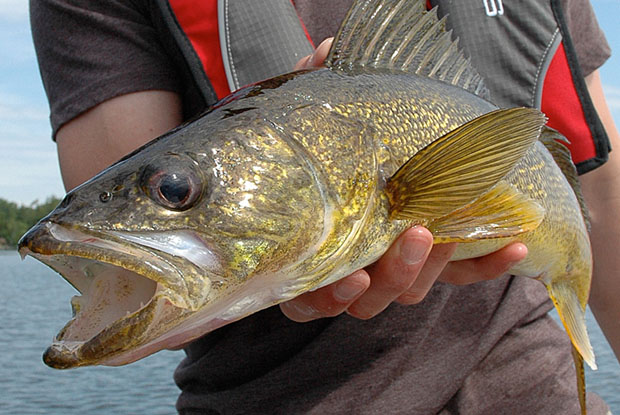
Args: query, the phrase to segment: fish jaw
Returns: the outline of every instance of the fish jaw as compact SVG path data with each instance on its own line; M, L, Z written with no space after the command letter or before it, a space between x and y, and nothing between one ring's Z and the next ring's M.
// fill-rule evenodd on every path
M47 221L39 223L22 238L19 247L20 254L33 256L59 273L82 294L72 298L74 316L57 335L43 357L44 363L54 368L63 369L94 365L118 366L128 364L164 349L177 349L211 331L316 287L318 280L314 275L292 276L293 269L257 274L237 285L204 268L218 268L218 256L206 246L198 246L200 238L185 234L184 242L179 243L165 235L126 234L116 231L94 233ZM193 266L207 274L211 282L208 293L194 292L196 287L184 287L181 280L198 278L187 270Z
M207 302L211 289L210 278L198 274L197 267L192 267L169 254L113 239L111 234L100 235L75 228L71 228L52 222L40 222L20 240L19 251L22 256L31 255L61 274L81 295L72 298L74 316L57 335L44 355L44 363L55 368L69 368L88 365L103 364L113 360L117 364L126 364L141 358L158 350L175 347L187 342L187 338L181 333L167 337L166 342L156 340L184 320ZM155 341L158 345L157 350L151 346Z

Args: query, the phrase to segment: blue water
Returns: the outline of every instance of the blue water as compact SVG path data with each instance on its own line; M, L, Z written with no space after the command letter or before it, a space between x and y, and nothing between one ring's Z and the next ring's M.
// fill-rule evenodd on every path
M164 351L127 366L114 368L102 367L90 367L64 371L50 369L42 363L41 356L51 339L70 316L69 298L75 294L74 290L57 275L42 264L30 258L22 262L16 252L0 252L0 283L2 298L0 302L0 415L23 415L40 414L53 415L86 414L93 415L138 414L163 415L175 413L174 405L179 392L172 379L173 370L183 357L183 352ZM589 314L589 331L596 354L599 371L587 371L588 389L596 392L605 399L614 413L620 414L620 367L592 316Z
M77 293L59 276L42 264L30 258L22 262L16 252L0 252L0 283L2 298L0 305L0 415L25 415L37 414L56 415L112 415L143 414L164 415L177 413L174 407L179 391L172 379L173 370L185 354L181 351L175 352L167 351L161 352L128 366L118 367L89 367L65 371L51 369L42 362L41 355L57 332L71 316L69 298Z

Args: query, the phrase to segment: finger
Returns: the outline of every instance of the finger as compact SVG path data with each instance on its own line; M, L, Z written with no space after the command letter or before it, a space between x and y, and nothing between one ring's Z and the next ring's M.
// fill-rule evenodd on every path
M416 304L422 301L428 293L449 262L456 248L457 244L453 243L443 244L434 245L417 278L405 293L398 297L397 302L404 304Z
M513 243L493 253L478 258L456 261L448 264L438 279L443 282L447 282L458 285L463 285L496 278L504 274L513 266L522 260L527 256L527 247L521 243Z
M322 66L328 54L332 44L333 38L326 38L315 50L312 54L304 57L298 61L294 67L294 70L308 69Z
M311 57L310 61L307 63L312 67L318 67L323 66L333 42L333 37L324 39L319 46L315 50Z
M397 298L409 289L416 279L432 247L433 238L430 232L422 227L414 227L404 232L378 261L367 269L371 278L371 284L364 294L351 305L347 311L352 316L363 319L371 318L382 311Z
M309 68L308 62L309 62L312 57L312 55L307 55L299 60L295 65L293 69L294 71L299 70Z
M305 322L324 317L332 317L340 314L346 310L350 305L353 302L363 294L370 284L370 278L367 272L363 270L359 270L335 283L329 285L312 292L305 293L287 302L280 304L281 311L290 319L297 322Z

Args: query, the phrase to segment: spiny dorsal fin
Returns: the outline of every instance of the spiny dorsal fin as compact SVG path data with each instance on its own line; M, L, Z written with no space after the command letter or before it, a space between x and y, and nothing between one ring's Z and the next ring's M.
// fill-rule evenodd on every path
M386 187L386 193L390 202L392 218L417 220L421 223L442 217L472 202L490 190L512 169L515 164L536 141L546 120L545 116L538 110L530 108L515 108L493 111L483 115L459 127L434 141L414 155L390 178Z
M436 9L426 11L426 2L422 0L356 0L348 13L335 38L325 64L334 70L359 72L377 70L402 71L443 81L463 88L480 96L486 97L488 92L480 76L459 50L457 41L452 41L451 32L445 31L445 18L438 20Z
M569 144L569 140L557 131L545 125L541 132L540 140L550 153L561 170L574 191L581 208L582 215L589 231L590 228L590 219L586 203L582 193L577 171L575 165L573 164L570 151L565 144Z

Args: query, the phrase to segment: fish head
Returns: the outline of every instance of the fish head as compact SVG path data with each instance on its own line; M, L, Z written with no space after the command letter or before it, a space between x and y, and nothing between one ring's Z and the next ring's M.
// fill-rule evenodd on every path
M19 249L22 256L31 255L57 271L80 292L72 300L74 317L60 332L44 356L45 363L58 369L97 364L116 365L129 363L164 348L175 348L211 330L296 295L305 289L305 282L291 282L289 270L309 256L323 233L325 225L321 188L308 161L277 127L263 118L243 115L230 118L223 116L216 123L201 119L154 141L68 193L59 206L21 238Z

